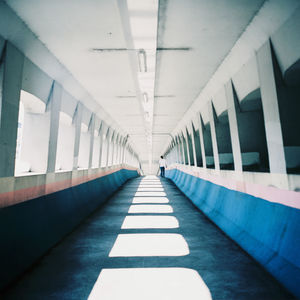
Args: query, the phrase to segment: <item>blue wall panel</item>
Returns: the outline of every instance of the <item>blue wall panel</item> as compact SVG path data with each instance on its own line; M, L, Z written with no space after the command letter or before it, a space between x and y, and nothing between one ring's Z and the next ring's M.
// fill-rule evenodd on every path
M166 177L170 178L195 205L202 211L219 227L231 238L235 241L297 297L300 298L300 210L280 204L270 202L241 192L230 190L226 188L182 172L176 169L166 171Z
M60 191L31 200L19 204L4 208L0 210L0 239L1 243L0 252L0 289L6 286L44 254L84 219L103 203L125 182L129 179L139 175L136 171L122 169L122 170L94 180Z

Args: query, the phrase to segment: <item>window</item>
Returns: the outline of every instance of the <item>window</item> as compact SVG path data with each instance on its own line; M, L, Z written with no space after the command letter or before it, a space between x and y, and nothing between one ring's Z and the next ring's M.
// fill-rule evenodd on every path
M47 168L48 156L48 151L50 128L50 112L45 112L46 106L42 100L27 92L22 90L20 96L17 141L16 152L15 175L21 175L28 172L39 173L45 173Z
M60 112L59 124L58 139L57 143L56 166L56 171L61 171L72 170L73 168L74 143L75 141L75 128L72 123L72 118L64 112Z

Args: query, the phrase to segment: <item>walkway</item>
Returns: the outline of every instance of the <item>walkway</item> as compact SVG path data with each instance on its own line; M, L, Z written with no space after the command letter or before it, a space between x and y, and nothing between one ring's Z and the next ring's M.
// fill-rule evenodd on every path
M195 300L224 299L228 300L239 299L293 299L282 287L255 262L206 218L203 214L196 210L189 200L169 181L165 179L161 180L156 177L145 177L132 180L113 196L107 204L88 218L85 222L46 255L4 295L4 299L62 299L141 300L150 299Z

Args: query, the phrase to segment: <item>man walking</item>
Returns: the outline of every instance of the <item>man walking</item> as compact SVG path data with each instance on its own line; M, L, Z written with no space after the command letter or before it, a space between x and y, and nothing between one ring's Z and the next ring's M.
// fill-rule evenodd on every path
M159 162L160 171L160 175L161 177L165 177L165 169L167 166L166 160L162 157L164 156L161 156Z

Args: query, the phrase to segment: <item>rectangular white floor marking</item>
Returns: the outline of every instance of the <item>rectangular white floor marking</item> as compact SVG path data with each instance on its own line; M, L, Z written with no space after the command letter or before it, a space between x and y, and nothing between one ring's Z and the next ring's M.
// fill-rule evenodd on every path
M139 203L169 203L169 199L166 197L153 197L147 196L149 197L134 197L132 203L136 204Z
M178 228L179 224L177 218L173 216L126 216L123 223L121 227L121 229L133 229L152 228Z
M139 188L163 188L163 186L162 185L154 184L156 185L152 184L154 185L150 184L142 184L137 187Z
M138 187L137 190L137 192L163 192L164 190L164 188L160 187Z
M89 296L88 300L130 300L181 300L185 299L192 300L211 300L212 298L209 290L197 271L192 269L184 268L125 268L123 269L103 269L100 274Z
M188 245L186 241L182 235L173 233L167 234L163 233L155 234L149 233L144 234L119 234L109 255L109 257L130 257L153 256L183 256L189 254L189 249Z
M158 196L166 196L166 193L164 192L158 192L152 191L154 192L149 191L147 192L137 192L136 191L135 196L143 196L147 197L147 196L151 197Z
M150 205L152 204L146 205L141 204L139 205L131 205L129 209L128 213L166 213L173 213L173 208L169 205Z

